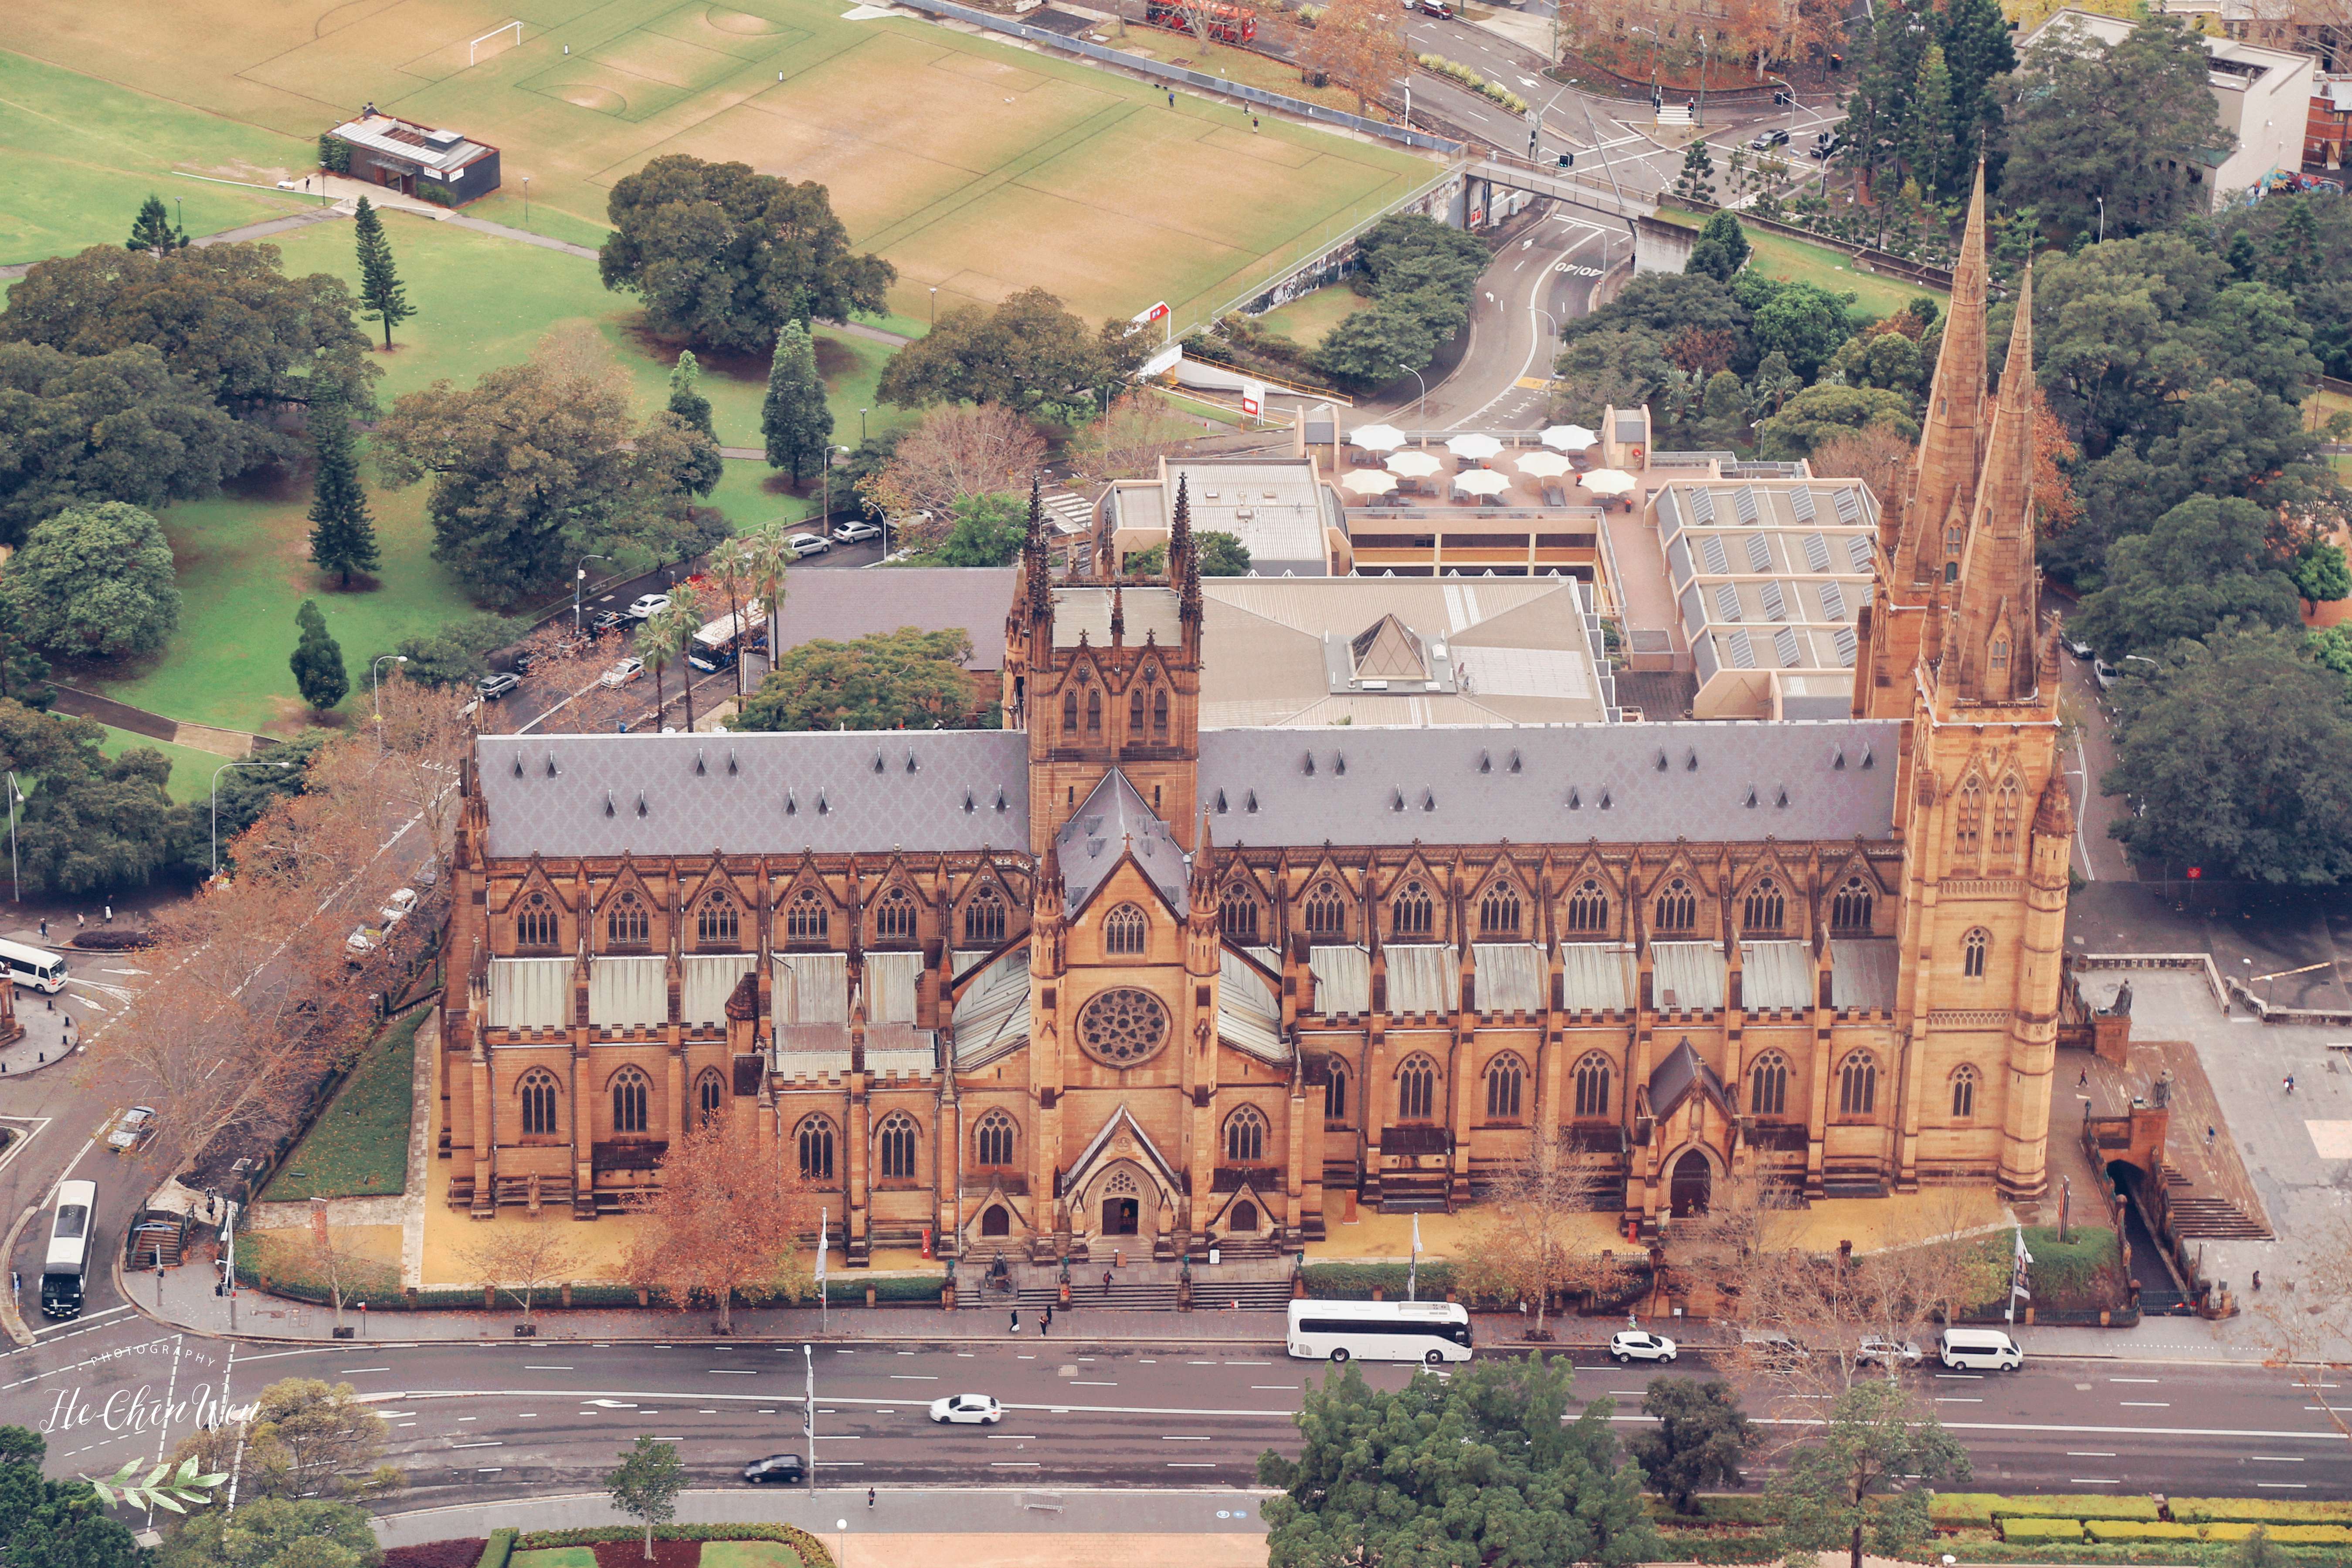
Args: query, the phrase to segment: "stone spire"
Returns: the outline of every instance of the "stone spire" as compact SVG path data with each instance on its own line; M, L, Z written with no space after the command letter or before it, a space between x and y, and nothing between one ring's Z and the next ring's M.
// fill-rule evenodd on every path
M1949 531L1964 528L1971 513L1982 456L1985 423L1987 272L1984 168L1979 163L1961 248L1953 274L1953 289L1918 447L1910 471L1899 539L1891 552L1896 588L1945 574Z
M1043 518L1042 497L1039 480L1034 475L1023 551L1024 572L1024 594L1027 610L1033 623L1041 625L1050 619L1052 608L1050 580L1047 561L1047 543Z
M1958 585L1953 630L1961 700L2009 703L2031 699L2038 688L2038 571L2035 564L2032 485L2035 409L2032 319L2032 282L2030 264L2021 276L2016 316L1990 432Z
M1178 590L1180 619L1188 627L1196 628L1202 618L1202 599L1201 591L1197 545L1192 533L1189 513L1189 500L1184 479L1180 475L1178 496L1171 530L1168 563L1171 584Z
M1123 602L1123 586L1118 583L1114 581L1109 627L1112 646L1116 648L1123 645L1125 632L1125 624Z

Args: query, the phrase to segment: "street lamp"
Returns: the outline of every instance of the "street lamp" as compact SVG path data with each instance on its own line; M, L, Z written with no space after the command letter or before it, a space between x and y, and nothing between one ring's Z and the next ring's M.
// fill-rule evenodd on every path
M581 558L575 571L574 597L574 622L575 637L581 632L582 587L584 583L586 562L593 560L612 561L612 557L591 553Z
M929 290L929 319L931 326L936 327L936 296L938 292L938 286L930 286Z
M10 815L9 826L11 848L13 894L14 901L21 902L21 883L17 855L16 827L17 809L26 800L14 770L8 770L6 775L10 789Z
M380 751L382 746L381 723L382 719L381 710L379 677L381 664L388 660L398 663L409 662L407 656L394 654L378 655L371 663L371 677L372 697L379 736Z
M1426 423L1426 392L1425 380L1420 372L1400 363L1397 368L1413 375L1420 385L1420 395L1417 417L1418 421L1423 427L1425 439Z
M218 867L217 844L217 789L221 773L232 769L252 767L275 767L282 770L294 765L290 760L228 762L215 770L212 781L211 805L211 869L214 876L217 876ZM12 859L13 856L13 815L12 811Z
M867 437L866 419L871 408L863 408L859 409L860 416L860 443L862 447L866 442Z
M2103 194L2095 193L2095 200L2097 204L2098 216L2098 242L2103 243L2104 239L2104 198Z
M805 1468L809 1495L814 1498L816 1489L815 1474L816 1467L814 1422L816 1412L814 1394L813 1347L803 1342L804 1370L804 1435L807 1452Z
M528 198L530 176L523 174L522 179L525 223L527 227L529 218Z
M850 455L850 449L845 447L837 447L827 445L821 468L822 497L822 511L817 523L824 537L831 538L830 521L829 476L830 468L836 455ZM885 552L887 556L887 531L885 536Z

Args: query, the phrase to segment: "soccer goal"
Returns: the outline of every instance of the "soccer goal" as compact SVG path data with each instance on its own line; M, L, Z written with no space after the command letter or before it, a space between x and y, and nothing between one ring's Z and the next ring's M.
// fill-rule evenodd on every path
M513 36L514 46L519 47L522 40L522 23L519 20L504 24L475 39L469 43L468 67L478 62L479 47L484 43L501 38L510 31Z

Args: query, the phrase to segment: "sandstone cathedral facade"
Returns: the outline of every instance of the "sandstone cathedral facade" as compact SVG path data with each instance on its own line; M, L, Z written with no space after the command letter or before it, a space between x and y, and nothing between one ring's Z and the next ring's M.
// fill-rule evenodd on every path
M1160 581L1055 580L1034 526L1008 625L1003 730L946 732L481 736L464 773L439 1119L453 1204L611 1212L656 1183L667 1143L713 1117L750 1125L821 1196L852 1262L929 1233L942 1252L1267 1251L1316 1238L1350 1205L1449 1209L1476 1203L1494 1174L1556 1139L1604 1175L1595 1201L1645 1230L1701 1209L1727 1174L1766 1174L1815 1197L1977 1183L2027 1202L2042 1193L2074 813L2057 760L2056 638L2042 621L2033 551L2030 276L1996 398L1985 377L1986 256L1979 188L1916 459L1882 517L1849 716L1798 721L1205 728L1199 720L1207 644L1197 558L1180 505ZM1396 669L1426 653L1413 628L1382 618L1332 658Z

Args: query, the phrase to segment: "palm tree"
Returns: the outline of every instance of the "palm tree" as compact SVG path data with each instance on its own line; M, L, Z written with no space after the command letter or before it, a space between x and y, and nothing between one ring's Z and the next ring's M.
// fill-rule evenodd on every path
M709 552L707 571L727 595L730 614L737 627L736 688L739 702L744 695L741 651L748 644L748 619L741 605L742 591L755 571L750 542L739 536L730 536Z
M798 557L788 542L788 530L780 520L757 530L747 541L752 563L750 591L767 601L768 668L772 671L780 650L777 645L782 600L785 595L789 574Z
M672 656L684 661L702 624L702 610L692 584L687 584L672 588L669 605L661 616ZM690 733L694 726L692 704L693 672L691 663L686 664L681 675L686 730Z
M656 683L655 727L658 731L660 716L664 706L662 695L662 672L674 655L675 644L665 623L667 612L661 612L646 619L641 626L634 644L636 655L653 674Z

